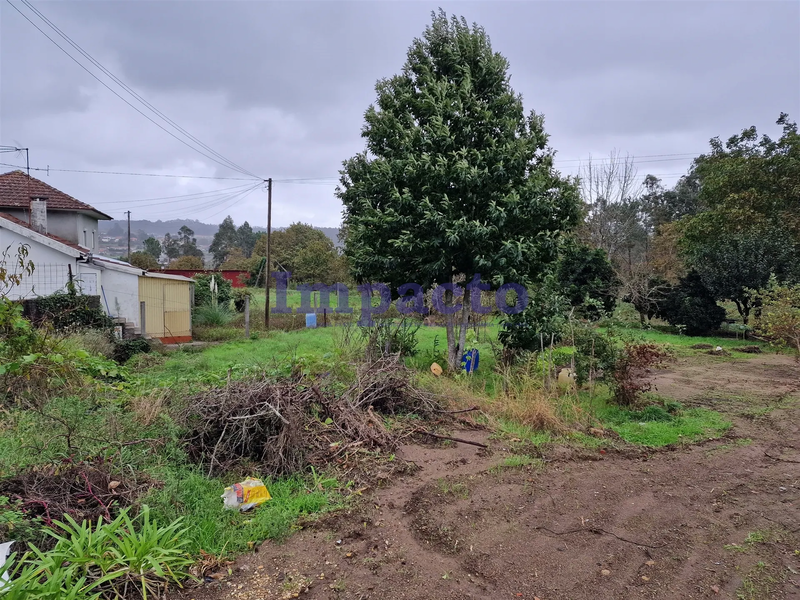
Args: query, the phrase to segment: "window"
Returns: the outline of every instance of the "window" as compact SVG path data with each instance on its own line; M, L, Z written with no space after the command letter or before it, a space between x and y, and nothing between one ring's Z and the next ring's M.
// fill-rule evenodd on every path
M84 241L83 245L84 247L88 247L88 243L87 230L83 230L83 235Z
M95 231L92 231L92 239L91 237L92 242L91 249L94 250L95 248Z

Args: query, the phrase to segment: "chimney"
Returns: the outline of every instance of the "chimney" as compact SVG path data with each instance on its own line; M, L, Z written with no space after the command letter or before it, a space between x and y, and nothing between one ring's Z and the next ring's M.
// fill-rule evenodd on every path
M43 234L47 234L47 198L40 196L33 196L31 200L30 225L33 230Z

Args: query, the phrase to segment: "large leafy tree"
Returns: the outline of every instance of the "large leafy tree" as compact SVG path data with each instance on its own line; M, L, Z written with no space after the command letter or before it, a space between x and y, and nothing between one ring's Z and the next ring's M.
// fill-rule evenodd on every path
M777 123L783 127L781 138L776 141L765 135L760 138L753 126L723 143L717 138L711 140L711 152L696 159L693 169L700 182L700 201L706 210L683 222L681 245L689 263L701 276L705 284L718 299L729 299L735 302L744 322L747 323L752 303L750 289L763 288L772 272L782 281L797 281L800 277L800 267L796 258L800 251L800 136L795 123L783 113Z
M367 150L345 161L337 194L344 206L345 250L354 278L360 282L381 282L396 286L412 282L420 285L449 284L462 275L469 283L477 272L494 287L510 282L525 284L539 278L557 257L560 234L576 225L581 209L576 181L561 176L553 167L553 152L549 147L542 115L524 113L522 99L510 86L507 60L493 49L483 28L439 11L421 37L412 42L401 74L376 83L377 101L366 112L363 133ZM461 300L461 315L449 314L447 324L448 361L451 368L458 368L464 347L471 302L469 286Z
M333 242L321 231L308 224L297 222L282 230L276 231L271 234L271 260L276 268L293 272L293 278L311 276L308 271L301 268L302 274L298 271L301 252L305 254L305 265L310 257L309 249L318 254L325 254L335 258L336 252ZM258 256L266 256L266 235L257 238L253 253Z

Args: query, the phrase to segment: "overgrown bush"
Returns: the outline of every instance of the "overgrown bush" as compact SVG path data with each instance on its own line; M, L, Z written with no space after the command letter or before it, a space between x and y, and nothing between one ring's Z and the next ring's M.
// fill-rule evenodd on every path
M592 320L596 320L613 311L617 300L617 293L620 283L605 251L600 249L577 243L570 243L563 248L556 267L556 275L560 289L575 309L577 315Z
M704 335L719 329L725 317L725 310L718 305L713 295L704 284L699 274L695 271L691 271L670 290L663 303L663 310L660 316L674 326L685 327L685 331L688 335L695 336Z
M36 328L22 316L22 305L5 299L0 299L0 367L0 397L18 400L24 399L31 403L38 405L47 400L54 391L81 385L86 376L108 381L118 379L122 376L119 365L101 356L93 355L69 342L67 338L54 336L49 328Z
M93 328L98 329L110 329L113 325L113 320L101 309L99 296L88 296L70 292L58 292L49 296L39 297L25 301L25 313L30 320L38 325L48 321L56 330Z
M572 334L575 351L573 356L575 368L576 382L580 385L588 381L606 380L614 371L620 353L610 333L602 334L592 327L578 326Z
M515 353L521 351L541 351L544 347L548 347L552 341L559 342L567 322L567 312L570 307L569 301L566 296L561 293L556 282L553 278L548 278L543 284L536 288L529 290L529 302L525 309L520 313L506 317L502 322L498 338L505 349Z
M195 282L194 289L194 298L195 306L199 307L212 304L214 299L211 292L211 280L214 279L217 287L216 300L219 305L227 308L230 304L233 294L233 290L231 282L225 279L219 274L198 274L193 278Z
M16 562L16 554L0 569L0 579L5 572L11 580L2 588L4 600L90 600L139 597L162 598L170 586L181 587L181 581L190 577L189 568L193 562L184 551L188 543L181 519L163 527L151 520L148 507L144 505L140 514L132 519L126 510L110 523L84 521L79 523L67 515L64 522L57 522L58 530L48 528L44 531L57 542L51 551L44 552L34 546Z
M251 294L249 290L240 288L236 288L238 289L233 289L233 300L234 308L236 312L243 313L245 309L246 298L251 297Z
M800 284L792 286L786 285L780 286L773 276L767 288L757 293L761 301L761 306L757 313L755 328L756 332L775 344L786 346L793 349L796 355L800 360Z
M123 364L136 354L147 353L151 352L151 345L145 338L135 338L127 340L118 340L114 345L112 358L118 363Z
M626 343L615 362L610 385L613 392L613 399L617 404L627 407L635 406L638 402L642 393L651 390L651 382L649 377L651 368L663 362L668 356L664 349L652 343Z
M362 327L362 336L366 343L366 351L367 357L373 359L378 357L396 354L403 356L415 356L417 352L417 345L418 341L416 335L421 326L420 322L404 318L399 320L386 319L376 320L374 327Z

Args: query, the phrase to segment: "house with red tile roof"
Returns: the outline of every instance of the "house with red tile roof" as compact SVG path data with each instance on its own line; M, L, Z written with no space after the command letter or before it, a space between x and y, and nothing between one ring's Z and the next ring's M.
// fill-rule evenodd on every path
M78 200L38 179L29 176L22 171L16 170L0 175L0 211L27 223L31 224L32 203L42 206L46 220L46 232L80 246L87 251L97 252L99 240L98 220L112 220L112 217L85 203Z
M6 288L0 287L0 297L18 300L65 291L70 280L82 294L99 296L101 305L109 315L126 323L130 329L141 329L144 320L144 334L164 340L182 342L191 340L191 292L192 280L182 276L148 272L121 261L98 256L93 253L99 240L97 222L111 217L61 191L19 171L0 175L0 260L13 272L18 249L24 246L28 258L34 265L33 273L24 277L20 285Z

